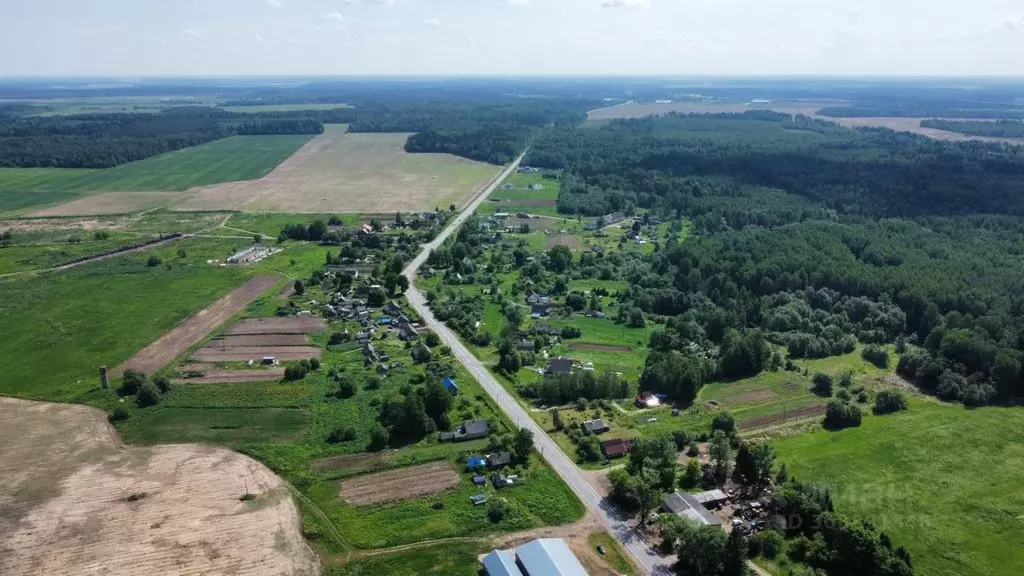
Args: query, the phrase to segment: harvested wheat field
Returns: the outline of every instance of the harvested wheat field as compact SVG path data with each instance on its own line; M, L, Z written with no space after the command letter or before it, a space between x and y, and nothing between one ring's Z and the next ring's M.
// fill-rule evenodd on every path
M196 351L193 356L196 362L246 362L250 361L259 362L264 356L272 356L278 361L292 361L313 358L322 358L323 349L317 347L301 346L224 347L214 347L206 346Z
M315 332L320 332L326 329L326 323L323 319L308 316L306 317L274 318L254 318L241 320L229 328L227 332L228 335L251 335L274 334L305 334Z
M262 276L251 279L241 286L233 290L210 306L190 317L163 336L137 353L114 371L112 375L120 375L126 369L135 369L148 374L154 373L206 337L209 333L258 297L272 288L279 279L274 276Z
M431 210L438 206L462 205L488 184L499 172L499 167L444 154L408 153L403 149L409 134L381 133L347 133L344 125L328 125L324 134L313 139L269 174L258 180L233 182L195 188L189 191L189 196L174 207L181 210L213 210L222 209L297 213L308 212L348 212L365 213Z
M341 483L340 490L341 495L347 502L358 505L414 498L420 496L439 492L456 487L459 483L459 476L448 462L436 462L427 464L361 476Z
M278 367L269 369L257 370L211 370L203 371L203 376L187 377L173 380L173 384L195 384L218 383L235 383L264 382L280 380L284 375L285 369Z
M174 445L139 448L120 447L102 412L88 407L0 398L0 413L5 421L0 431L0 551L0 575L72 575L135 576L191 574L311 575L320 573L319 562L303 540L297 508L279 478L256 461L225 449L198 445ZM247 486L254 499L247 502L239 501Z
M124 214L148 210L168 205L182 198L184 193L172 192L107 192L87 196L35 212L30 215L43 217L119 214Z

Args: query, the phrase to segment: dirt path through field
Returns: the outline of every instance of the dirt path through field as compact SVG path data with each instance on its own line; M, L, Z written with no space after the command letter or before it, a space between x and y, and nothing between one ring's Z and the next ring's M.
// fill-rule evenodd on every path
M278 276L259 276L251 279L241 286L230 292L212 305L190 317L166 334L136 354L112 372L115 377L123 373L125 369L132 368L150 375L168 364L176 357L198 343L212 331L251 302L277 284Z
M284 483L260 463L226 449L199 445L172 445L140 448L120 446L102 411L87 407L0 398L0 470L0 574L15 576L44 575L138 576L200 574L319 575L319 561L303 540L297 509ZM247 487L253 500L241 501Z
M162 240L141 246L113 253L99 255L68 264L48 269L37 271L40 272L50 272L61 271L87 264L135 253L147 251L157 247L163 246L183 239L192 237L191 233L184 235L171 236Z

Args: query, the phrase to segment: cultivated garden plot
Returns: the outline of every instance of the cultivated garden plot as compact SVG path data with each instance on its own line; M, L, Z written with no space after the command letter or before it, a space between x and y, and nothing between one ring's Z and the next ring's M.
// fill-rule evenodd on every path
M340 492L345 501L357 505L363 505L389 501L410 499L451 489L459 485L460 478L449 462L438 462L404 468L391 471L365 475L341 482Z
M13 575L106 573L132 575L214 573L319 575L320 564L303 539L298 511L287 488L266 467L249 458L222 448L194 445L159 446L150 448L121 447L103 412L85 406L49 404L0 397L5 426L0 431L0 466L9 471L0 477L0 527L0 573Z

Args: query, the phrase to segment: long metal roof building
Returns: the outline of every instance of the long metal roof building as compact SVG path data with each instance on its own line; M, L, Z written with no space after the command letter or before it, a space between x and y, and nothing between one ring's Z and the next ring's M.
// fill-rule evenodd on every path
M493 551L482 559L487 576L588 576L588 574L563 539L548 538L535 540L516 548L512 551Z

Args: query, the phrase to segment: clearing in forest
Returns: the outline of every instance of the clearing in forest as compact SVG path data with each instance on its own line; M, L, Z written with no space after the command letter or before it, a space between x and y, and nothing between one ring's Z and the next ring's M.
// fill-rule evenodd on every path
M361 476L341 483L340 490L341 496L350 504L363 505L381 502L416 498L423 495L436 493L456 487L459 483L459 476L448 461L427 464Z
M16 576L34 574L114 574L130 576L193 574L320 574L319 563L303 539L297 508L282 481L262 464L229 450L202 445L173 445L144 448L121 448L103 412L86 406L36 402L0 397L0 411L6 420L0 434L0 558L0 574ZM241 500L248 490L252 500Z
M403 148L409 134L381 133L347 133L345 125L328 125L324 134L315 138L265 177L255 181L227 183L197 188L176 208L184 210L234 209L247 211L392 213L398 211L418 211L463 204L495 177L501 168L446 154L407 153Z
M117 375L130 368L151 374L168 364L176 357L198 343L213 330L258 297L272 288L278 281L277 276L261 276L252 279L229 293L210 306L187 319L172 330L139 352L113 372Z

